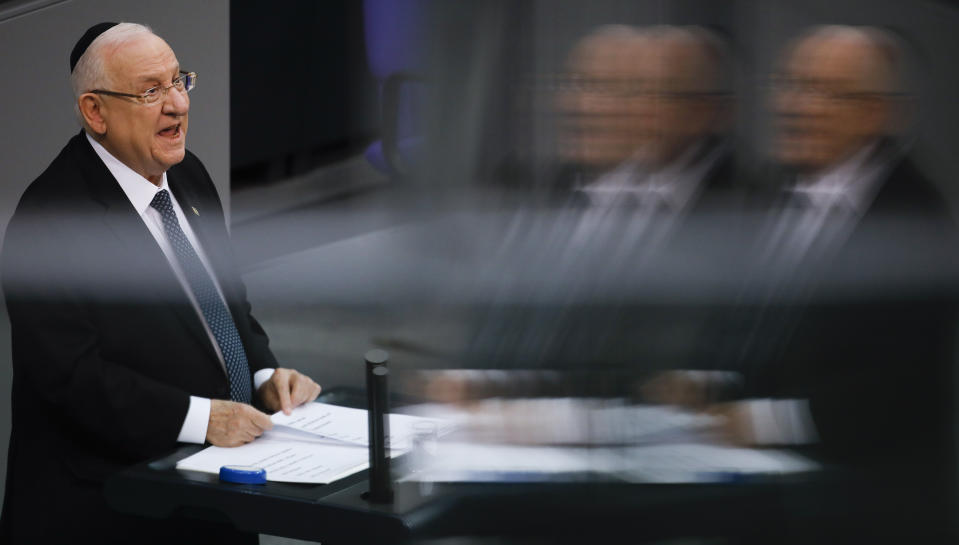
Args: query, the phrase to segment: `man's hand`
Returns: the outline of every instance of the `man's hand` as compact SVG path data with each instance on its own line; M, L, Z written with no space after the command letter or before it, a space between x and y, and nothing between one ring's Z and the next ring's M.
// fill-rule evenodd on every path
M673 405L692 410L704 410L708 404L707 385L706 380L697 380L689 373L682 371L667 371L658 374L640 386L640 390L646 402L656 404Z
M273 412L282 410L286 414L290 414L293 408L316 399L321 391L321 387L309 377L291 369L277 368L270 379L261 385L257 393L264 407Z
M248 443L261 435L264 431L272 428L272 422L269 416L246 404L223 400L213 399L211 403L210 418L206 438L213 445L223 447L233 447Z
M752 419L747 402L729 402L710 406L706 412L717 418L717 426L716 431L720 439L734 446L747 447L756 446L757 443Z

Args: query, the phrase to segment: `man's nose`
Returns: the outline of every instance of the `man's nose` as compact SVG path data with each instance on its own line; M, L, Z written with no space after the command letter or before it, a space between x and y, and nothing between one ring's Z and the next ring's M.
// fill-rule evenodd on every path
M781 90L773 96L772 105L774 112L780 116L787 117L800 117L808 114L810 102L805 94L794 90Z
M182 116L189 112L189 98L186 92L180 91L175 88L171 88L164 99L163 106L163 114Z

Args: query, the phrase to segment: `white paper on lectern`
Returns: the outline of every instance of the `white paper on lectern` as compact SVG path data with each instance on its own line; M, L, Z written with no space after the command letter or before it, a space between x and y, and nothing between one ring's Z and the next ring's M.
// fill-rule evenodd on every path
M226 448L211 446L177 463L177 469L198 471L217 474L221 466L228 465L254 466L265 469L269 481L326 484L362 470L368 467L368 451L365 447L319 441L298 440L272 435L267 431L263 436L252 442L238 447Z
M665 444L630 448L621 451L620 476L634 481L667 483L698 482L728 479L730 475L784 474L808 472L819 469L819 464L799 454L782 450L744 448L713 444Z
M367 468L369 464L367 410L353 409L320 403L312 403L295 408L290 416L279 412L271 417L276 426L252 442L235 448L210 447L178 462L177 469L217 473L222 465L240 465L264 468L270 481L326 484ZM431 422L438 435L443 435L452 429L450 425L439 420L405 415L391 414L389 418L391 430L389 456L400 455L411 447L415 423L420 422Z
M364 410L314 402L302 405L292 410L290 415L279 412L271 416L274 425L282 428L286 428L356 445L368 446L368 412ZM440 420L393 413L389 415L389 424L390 432L387 444L395 449L407 450L411 447L416 425L420 423L433 423L439 437L453 430L451 425Z
M592 472L614 476L628 482L679 483L708 482L729 479L731 475L768 475L806 472L818 469L818 464L797 454L778 450L760 450L709 444L669 444L634 447L549 447L533 445L500 445L465 443L441 443L435 456L420 470L403 477L405 481L460 482L562 480L562 476Z

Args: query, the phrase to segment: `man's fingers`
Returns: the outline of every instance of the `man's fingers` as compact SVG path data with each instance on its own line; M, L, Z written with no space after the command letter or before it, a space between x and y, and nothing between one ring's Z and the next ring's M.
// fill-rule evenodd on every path
M211 407L211 415L207 435L207 439L215 446L234 447L251 442L263 434L265 430L271 429L273 425L270 417L249 405L222 400L213 400Z
M303 379L301 375L294 374L292 379L290 388L291 390L291 402L293 406L299 406L303 401L304 394Z
M322 390L321 386L318 384L314 382L313 385L314 387L310 397L308 401L311 401L309 402L315 401L320 394Z
M270 379L262 385L258 395L264 406L273 411L280 410L285 414L289 415L295 407L314 400L318 397L321 391L320 386L308 376L292 369L282 368L277 368Z
M292 382L291 393L293 402L295 406L298 406L309 400L312 390L313 381L308 377L294 371L294 374Z
M290 394L290 374L289 370L283 369L277 369L274 373L272 379L278 395L281 409L285 414L289 415L292 409L292 404Z
M319 395L321 391L321 387L308 376L298 373L294 371L295 375L292 384L292 395L295 406L314 401Z
M250 421L255 427L258 432L257 436L266 430L272 429L273 425L272 421L269 416L251 407Z

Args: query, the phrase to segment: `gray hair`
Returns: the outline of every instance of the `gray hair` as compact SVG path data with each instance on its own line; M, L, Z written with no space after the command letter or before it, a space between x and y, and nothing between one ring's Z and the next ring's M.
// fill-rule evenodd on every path
M698 47L703 54L700 68L703 72L705 91L730 92L734 90L736 76L732 53L727 41L716 32L700 26L653 25L639 27L620 24L610 24L597 27L579 40L577 47L599 42L604 43L612 41L627 41L646 38L665 41Z
M149 27L135 23L122 22L110 28L93 40L85 52L80 56L72 73L70 79L75 100L74 109L78 120L84 128L88 128L79 107L79 96L94 89L112 87L114 82L111 75L106 70L106 57L105 52L116 48L144 35L152 35L153 31Z
M903 92L904 48L900 39L894 34L878 27L841 25L819 25L812 27L800 35L793 46L810 38L819 38L843 41L852 44L860 44L872 48L875 53L871 58L864 59L868 64L870 91L889 93Z
M716 32L701 26L692 25L686 26L664 25L653 25L642 29L643 32L656 39L698 47L702 53L702 58L700 68L703 77L704 91L726 92L733 93L737 77L731 49L726 39Z

